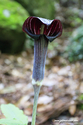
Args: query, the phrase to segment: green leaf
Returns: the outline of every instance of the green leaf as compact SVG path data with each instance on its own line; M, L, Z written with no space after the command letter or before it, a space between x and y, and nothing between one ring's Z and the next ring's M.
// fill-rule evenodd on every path
M28 121L28 120L27 116L24 115L22 110L18 110L20 109L18 108L12 104L2 104L1 106L1 110L3 114L4 114L7 119L17 120L18 121L24 125L25 123L27 125Z
M11 119L0 119L0 124L11 125L24 125L24 124L17 120Z

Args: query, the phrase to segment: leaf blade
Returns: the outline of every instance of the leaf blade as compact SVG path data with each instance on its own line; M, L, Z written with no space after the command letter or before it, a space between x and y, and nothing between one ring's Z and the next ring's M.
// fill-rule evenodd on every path
M24 124L17 120L9 119L0 119L0 124L11 125L24 125Z
M1 107L2 112L5 116L6 118L10 119L14 119L18 121L19 121L24 124L24 123L27 124L28 123L28 119L27 116L24 115L22 110L21 110L17 107L12 104L2 104Z

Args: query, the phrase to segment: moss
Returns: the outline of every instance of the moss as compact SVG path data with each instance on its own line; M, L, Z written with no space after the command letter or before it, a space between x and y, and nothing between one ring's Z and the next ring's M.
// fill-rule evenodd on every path
M13 1L7 0L4 0L0 1L0 27L6 27L4 26L9 27L12 29L16 29L17 28L20 32L21 28L21 27L25 19L29 16L28 12L26 12L26 10L18 3Z
M4 0L0 1L0 42L1 40L0 44L0 48L2 52L13 53L13 54L19 52L23 49L23 47L26 37L22 30L22 26L24 21L29 15L27 11L18 3L10 0Z

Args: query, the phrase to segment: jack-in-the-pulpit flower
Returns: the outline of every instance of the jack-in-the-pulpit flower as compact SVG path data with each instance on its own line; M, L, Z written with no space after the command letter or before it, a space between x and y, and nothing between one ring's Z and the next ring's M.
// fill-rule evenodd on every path
M27 18L24 23L23 26L23 31L26 33L35 40L34 43L34 59L33 74L32 78L33 78L32 82L33 84L37 84L39 85L43 79L44 77L45 61L47 50L49 40L50 42L54 40L56 38L60 36L61 36L62 32L62 25L60 21L60 20L57 19L51 20L46 19L37 17L30 16L32 17Z
M56 38L60 36L61 36L62 32L62 25L60 21L60 20L57 19L51 20L46 19L32 16L28 18L24 21L23 28L22 28L24 32L28 34L28 35L34 39L34 62L33 69L32 82L34 89L34 99L33 112L32 121L32 125L35 125L36 114L37 104L38 97L41 85L42 85L42 81L44 77L45 63L46 56L47 50L48 45L49 41L51 42Z

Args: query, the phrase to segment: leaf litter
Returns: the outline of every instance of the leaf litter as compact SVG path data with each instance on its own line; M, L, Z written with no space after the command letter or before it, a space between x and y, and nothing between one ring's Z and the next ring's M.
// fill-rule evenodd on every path
M50 118L51 120L55 119L58 119L64 112L68 111L68 114L69 118L77 118L79 122L83 119L83 114L79 108L78 110L78 105L81 104L83 104L83 101L80 101L79 98L83 93L83 63L81 62L77 62L73 64L69 64L68 61L63 67L62 60L63 60L62 57L58 57L58 63L56 63L56 61L51 63L51 59L47 58L47 60L45 72L45 76L42 87L41 88L38 102L37 115L37 125L46 125L46 124ZM33 88L31 82L33 66L33 57L32 53L29 57L27 54L27 52L24 52L20 55L15 56L11 55L8 55L2 54L0 60L0 104L12 103L14 104L24 111L25 114L29 116L29 122L31 122L32 111L34 94ZM1 112L0 114L0 118L2 118L4 117ZM55 122L52 122L53 125L55 125Z

